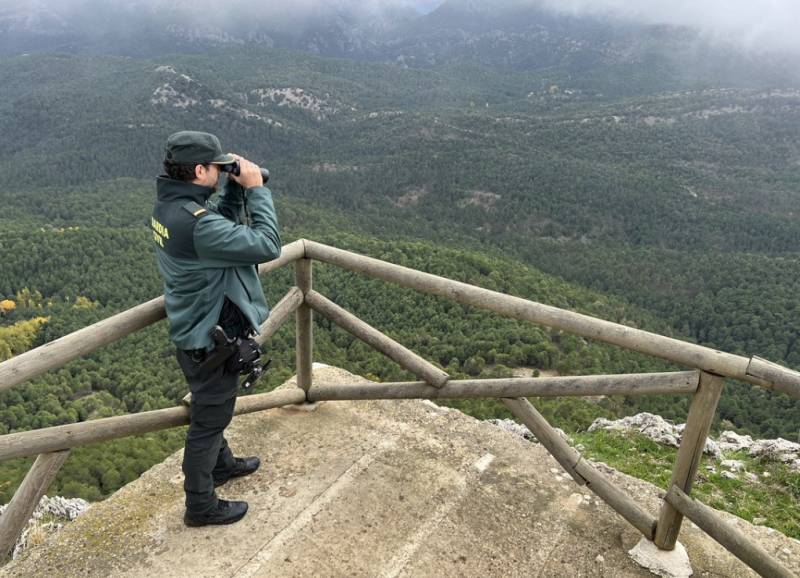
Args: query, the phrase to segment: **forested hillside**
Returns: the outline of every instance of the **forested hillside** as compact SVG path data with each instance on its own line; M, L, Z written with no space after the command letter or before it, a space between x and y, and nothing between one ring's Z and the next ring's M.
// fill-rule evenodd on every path
M161 288L146 230L166 135L189 127L217 133L225 146L269 167L285 241L303 236L456 279L746 355L756 354L798 369L798 196L800 177L800 86L760 81L729 86L704 78L682 81L678 89L649 83L602 94L587 63L582 75L527 66L497 67L468 58L448 58L422 66L326 58L254 45L205 49L202 54L139 58L61 54L22 54L0 57L0 252L0 360L158 295ZM322 292L455 375L506 375L524 368L572 374L665 370L664 363L559 333L493 317L446 302L320 267L314 280ZM175 405L186 391L163 322L120 343L0 395L0 433ZM96 498L108 494L181 444L181 431L76 450L56 484L58 493ZM748 386L731 383L720 405L725 426L758 436L799 438L800 402ZM581 430L596 416L617 416L647 409L680 421L687 406L683 398L544 401L543 412L569 431ZM318 359L381 380L406 379L408 374L323 321L318 324ZM275 364L259 390L271 388L292 373L293 335L289 325L269 345ZM22 461L0 464L0 500L6 499L24 472ZM273 304L290 285L291 273L269 275L265 287ZM505 415L497 403L470 402L457 405L479 417ZM615 63L623 77L634 69Z

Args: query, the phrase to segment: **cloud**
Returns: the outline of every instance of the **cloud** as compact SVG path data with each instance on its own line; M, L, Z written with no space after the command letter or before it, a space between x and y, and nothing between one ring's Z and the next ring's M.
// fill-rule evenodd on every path
M258 27L300 31L307 22L324 20L338 14L370 19L383 16L397 10L429 12L444 0L230 0L223 2L216 0L0 0L0 19L10 14L27 15L34 13L73 24L72 17L89 15L91 23L112 28L122 27L127 19L143 14L158 20L172 20L198 26L254 29ZM527 5L542 6L556 12L607 17L645 24L667 24L691 27L716 40L737 43L751 50L800 52L800 35L796 32L800 21L800 0L462 0L448 0L490 11L502 5Z
M751 50L800 52L800 35L797 30L800 23L800 2L795 0L572 0L529 0L558 12L564 12L577 15L588 14L599 16L609 16L647 24L665 24L685 26L697 29L717 40L738 43Z

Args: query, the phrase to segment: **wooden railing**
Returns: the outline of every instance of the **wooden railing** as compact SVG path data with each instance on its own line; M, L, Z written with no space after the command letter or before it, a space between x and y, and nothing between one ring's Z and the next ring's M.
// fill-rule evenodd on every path
M660 549L673 550L685 515L739 558L764 576L792 576L778 561L706 507L688 497L726 378L733 378L800 398L800 373L755 357L747 358L440 277L307 240L299 240L284 247L280 259L259 266L261 274L294 262L296 283L275 306L256 339L263 345L294 312L296 321L296 358L297 388L237 398L236 415L289 405L328 400L427 398L498 398L524 424L579 485L586 486ZM312 260L336 265L348 270L499 313L504 316L532 322L665 359L695 369L681 372L536 378L451 380L447 373L313 290ZM643 394L693 394L692 402L667 493L657 519L641 507L567 443L526 398L558 396L637 395ZM188 424L188 408L181 406L0 436L0 461L27 456L38 456L0 520L0 557L7 556L37 504L73 447ZM421 380L417 382L394 383L314 385L312 381L313 339L313 312L319 313L384 354ZM166 317L162 296L18 356L0 364L0 391L52 370Z

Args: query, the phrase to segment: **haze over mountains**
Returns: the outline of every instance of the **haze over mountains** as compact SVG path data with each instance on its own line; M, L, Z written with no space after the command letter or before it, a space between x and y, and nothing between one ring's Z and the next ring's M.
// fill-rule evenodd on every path
M305 0L289 4L240 1L222 10L213 2L195 2L74 0L67 2L32 1L0 7L0 53L51 51L148 57L171 52L202 52L225 46L240 45L285 48L327 56L387 61L418 68L467 62L520 71L557 71L574 76L605 70L616 76L618 66L637 74L658 71L662 86L721 82L738 86L762 86L800 79L792 52L800 49L788 40L786 26L776 24L775 7L760 21L752 21L749 29L735 18L716 17L710 10L685 8L644 10L628 3L556 3L543 0L506 0L491 3L472 0L447 0L423 15L418 10L421 6L402 0L378 0L371 2ZM734 5L722 14L742 12L742 6ZM643 17L653 12L660 17Z

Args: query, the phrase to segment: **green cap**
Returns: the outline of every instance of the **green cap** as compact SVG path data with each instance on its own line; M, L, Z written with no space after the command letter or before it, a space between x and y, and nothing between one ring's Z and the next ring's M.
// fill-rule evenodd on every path
M180 131L169 136L166 145L166 161L176 164L194 165L199 164L227 164L235 161L234 156L222 152L221 146L218 138L210 133L194 131Z

